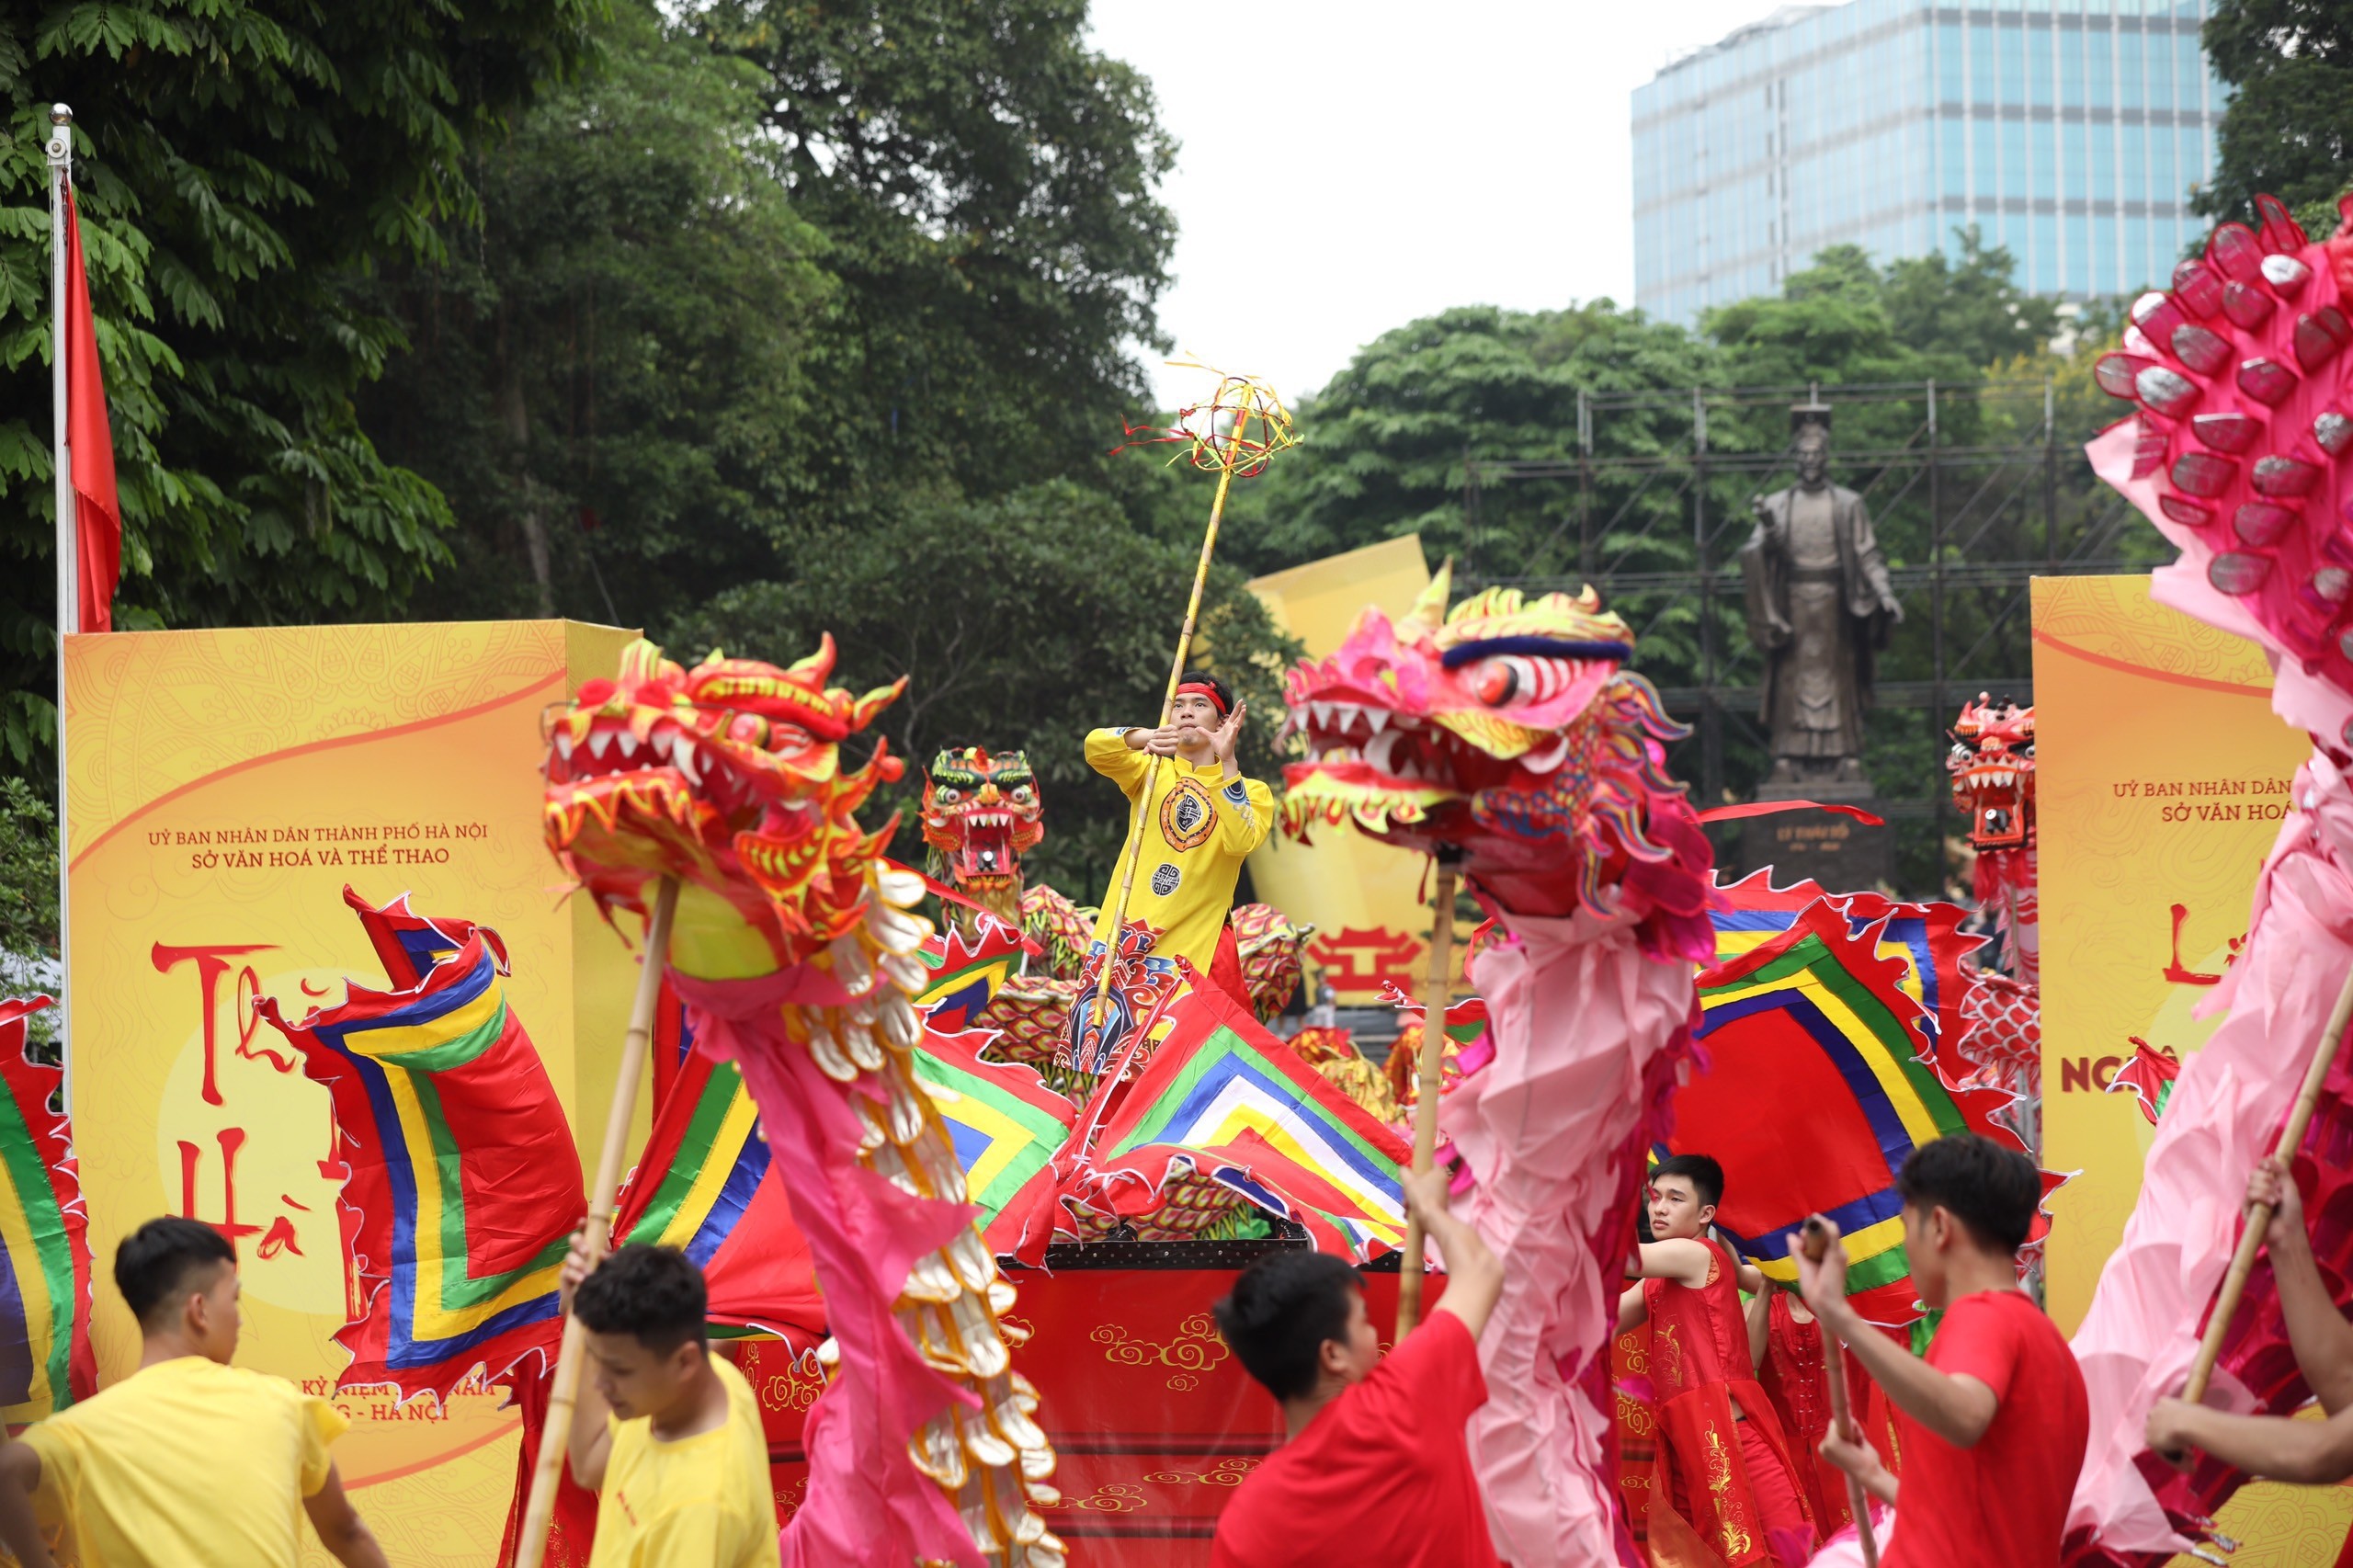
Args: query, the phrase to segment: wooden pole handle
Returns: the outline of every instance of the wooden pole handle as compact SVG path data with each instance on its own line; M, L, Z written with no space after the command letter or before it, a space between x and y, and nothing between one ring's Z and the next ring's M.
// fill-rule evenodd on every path
M676 877L663 878L646 927L644 951L593 1186L589 1187L585 1241L592 1265L606 1252L641 1077L644 1074L679 888ZM585 1332L577 1319L567 1314L538 1453L518 1539L517 1568L540 1568L576 1402L585 1353Z
M1446 1039L1446 1017L1451 988L1453 915L1460 862L1449 854L1438 859L1434 915L1424 996L1424 1031L1420 1051L1412 1170L1417 1174L1430 1170L1434 1164ZM1420 1220L1409 1210L1402 1256L1394 1338L1400 1344L1419 1322L1427 1241Z
M1199 611L1233 479L1233 461L1253 414L1247 403L1237 412L1225 462L1222 468L1165 694L1160 726L1165 728L1190 657ZM1133 812L1126 863L1112 907L1103 966L1090 1005L1090 1028L1098 1033L1104 1028L1114 970L1120 952L1120 941L1142 852L1145 820L1162 759L1156 753L1151 758ZM1084 1040L1085 1029L1074 1038Z
M2181 1399L2191 1403L2201 1403L2222 1347L2222 1343L2263 1243L2273 1210L2268 1204L2250 1205L2245 1223L2193 1362ZM2314 1042L2300 1090L2274 1151L2291 1159L2302 1142L2326 1075L2353 1014L2353 971L2348 971L2320 1039Z
M1844 1346L1836 1335L1817 1320L1824 1342L1825 1375L1835 1426L1842 1441L1859 1445L1864 1440L1852 1417L1845 1373ZM1847 1493L1866 1568L1876 1568L1880 1557L1869 1509L1869 1496L1859 1476L1844 1471ZM1817 1219L1810 1219L1802 1230L1801 1245L1810 1262L1820 1262L1827 1251L1829 1234Z

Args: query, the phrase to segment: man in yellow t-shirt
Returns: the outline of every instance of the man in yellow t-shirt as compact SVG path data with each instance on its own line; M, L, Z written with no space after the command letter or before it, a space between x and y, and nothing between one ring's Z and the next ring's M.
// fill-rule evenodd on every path
M280 1379L229 1365L240 1333L239 1286L234 1249L213 1227L187 1218L152 1220L122 1242L115 1256L114 1281L140 1324L142 1342L139 1369L92 1397L42 1420L0 1451L0 1538L26 1568L55 1568L43 1525L61 1529L82 1568L296 1568L302 1557L300 1516L307 1513L327 1550L347 1568L386 1568L379 1545L346 1494L327 1449L349 1424L330 1403Z
M616 1250L591 1272L580 1235L561 1275L567 1306L586 1330L587 1367L568 1440L569 1463L575 1482L599 1492L598 1520L589 1568L773 1568L779 1563L779 1533L766 1439L756 1396L735 1368L708 1351L706 1284L697 1267L676 1248L631 1245Z
M1114 1016L1103 1040L1093 1039L1088 989L1073 1008L1073 1036L1083 1043L1073 1060L1100 1067L1125 1029L1128 991L1158 995L1177 957L1249 1006L1238 956L1227 922L1244 860L1266 837L1274 821L1274 797L1266 784L1242 777L1234 758L1247 710L1220 677L1196 671L1182 676L1165 728L1120 727L1095 731L1086 740L1089 766L1117 783L1131 803L1131 825L1094 930L1086 974L1090 986L1111 937L1120 879L1132 862L1134 874L1114 979ZM1134 810L1151 775L1151 797Z

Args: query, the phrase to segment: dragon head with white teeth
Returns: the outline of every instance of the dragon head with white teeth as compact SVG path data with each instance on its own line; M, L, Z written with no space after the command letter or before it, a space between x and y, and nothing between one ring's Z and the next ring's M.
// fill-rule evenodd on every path
M1043 840L1042 803L1029 761L1022 751L991 753L976 745L940 750L926 771L921 822L925 839L932 853L932 871L1002 918L1017 925L1024 889L1023 856Z
M1472 881L1501 907L1521 915L1563 915L1583 906L1610 914L1631 899L1647 947L1705 960L1713 950L1707 912L1711 850L1681 787L1665 772L1665 746L1686 733L1664 717L1654 687L1623 666L1632 654L1632 631L1590 591L1528 597L1513 588L1490 588L1447 610L1451 573L1443 570L1402 621L1368 608L1336 654L1295 667L1287 683L1285 735L1303 737L1308 760L1286 767L1285 827L1303 840L1317 824L1349 824L1390 844L1428 851L1445 843L1461 848Z
M877 785L899 778L903 767L881 742L863 768L843 771L839 746L898 696L904 681L858 696L826 686L836 658L830 635L816 653L788 668L713 654L687 670L642 639L625 650L618 679L590 681L550 725L543 824L550 848L603 909L645 907L647 885L666 873L682 884L672 945L673 966L704 979L745 978L812 959L860 922L894 824L866 834L853 815Z

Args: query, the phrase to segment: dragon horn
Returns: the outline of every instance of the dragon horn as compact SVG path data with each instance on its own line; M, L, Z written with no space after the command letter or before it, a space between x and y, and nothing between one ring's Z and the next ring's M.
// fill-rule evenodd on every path
M1442 628L1451 588L1451 558L1448 557L1416 599L1412 608L1401 623L1401 628L1415 627L1434 634Z
M663 650L651 641L641 637L629 643L622 652L620 671L620 683L626 686L636 686L658 678L664 663Z
M873 689L855 700L852 709L851 722L853 730L863 730L879 711L897 699L906 686L908 677L903 676L890 686Z
M836 663L836 646L830 631L821 632L821 642L817 651L788 667L792 674L813 673L822 686L824 679L831 675Z

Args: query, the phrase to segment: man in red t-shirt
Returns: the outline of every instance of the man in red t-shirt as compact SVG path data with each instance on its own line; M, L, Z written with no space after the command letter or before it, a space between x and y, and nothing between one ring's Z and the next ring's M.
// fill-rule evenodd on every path
M1214 1311L1221 1333L1242 1364L1282 1404L1289 1437L1239 1488L1219 1517L1211 1568L1301 1568L1346 1562L1353 1568L1497 1568L1465 1441L1465 1422L1487 1397L1475 1345L1501 1290L1503 1267L1475 1232L1449 1214L1444 1171L1404 1177L1405 1202L1422 1221L1447 1265L1446 1292L1424 1323L1384 1359L1365 1307L1361 1277L1347 1262L1326 1255L1289 1251L1267 1254L1245 1270Z
M2059 1562L2065 1516L2088 1441L2087 1397L2081 1374L2063 1335L2018 1286L2016 1259L2040 1199L2040 1175L2026 1155L1972 1134L1957 1133L1915 1147L1899 1175L1906 1257L1923 1304L1946 1312L1925 1359L1918 1359L1862 1320L1846 1300L1844 1251L1834 1244L1813 1264L1794 1235L1789 1239L1807 1306L1865 1367L1900 1413L1904 1468L1900 1485L1868 1446L1845 1443L1834 1430L1821 1451L1897 1512L1881 1568L1941 1568L1971 1562L2048 1568Z
M1621 1295L1617 1324L1621 1334L1647 1324L1653 1336L1648 1372L1657 1407L1658 1436L1647 1503L1646 1539L1654 1558L1717 1562L1733 1568L1793 1568L1811 1557L1819 1536L1800 1481L1799 1460L1756 1377L1740 1294L1744 1283L1763 1289L1763 1278L1707 1236L1724 1189L1721 1164L1704 1153L1684 1153L1660 1160L1649 1169L1647 1214L1654 1239L1639 1245L1636 1262L1641 1278Z

